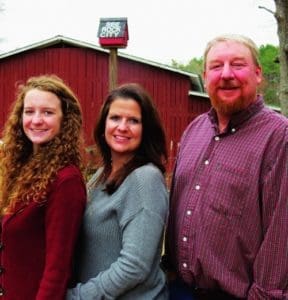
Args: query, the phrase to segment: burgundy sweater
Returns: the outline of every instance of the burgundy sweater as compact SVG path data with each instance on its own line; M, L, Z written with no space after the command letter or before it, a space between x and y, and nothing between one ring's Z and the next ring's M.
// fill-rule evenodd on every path
M14 213L10 215L6 215L2 220L0 252L0 295L2 299L7 300L57 300L64 299L67 287L71 274L72 257L86 201L86 191L84 182L80 172L75 166L68 166L59 171L56 179L49 189L46 204L31 203L27 206L21 207Z

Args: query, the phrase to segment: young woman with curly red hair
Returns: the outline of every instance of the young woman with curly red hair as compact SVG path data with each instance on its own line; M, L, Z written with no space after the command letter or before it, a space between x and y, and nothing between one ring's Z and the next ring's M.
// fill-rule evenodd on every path
M1 238L0 255L1 259L0 276L0 295L6 300L52 300L63 299L71 274L73 251L77 237L86 201L86 190L81 170L82 126L82 116L79 102L70 88L59 77L46 75L28 79L26 83L19 87L18 95L4 128L1 160L0 164L1 180L0 184Z

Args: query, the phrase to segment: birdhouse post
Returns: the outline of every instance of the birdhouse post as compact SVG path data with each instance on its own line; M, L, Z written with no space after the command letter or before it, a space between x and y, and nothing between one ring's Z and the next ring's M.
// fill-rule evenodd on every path
M117 84L118 67L117 56L118 48L123 48L127 47L127 43L129 38L128 33L128 27L127 18L100 18L100 23L98 31L99 43L103 48L107 48L110 50L109 57L109 90L115 88Z

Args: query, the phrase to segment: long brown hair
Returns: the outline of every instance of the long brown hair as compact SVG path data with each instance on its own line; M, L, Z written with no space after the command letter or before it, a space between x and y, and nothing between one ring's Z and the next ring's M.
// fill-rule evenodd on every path
M17 203L22 203L27 204L32 201L39 202L44 202L47 194L47 187L55 178L57 171L65 166L72 164L82 168L82 157L81 155L83 147L82 130L82 114L79 102L72 90L58 77L54 75L44 75L36 77L31 77L26 83L19 86L17 97L12 107L12 110L5 125L3 133L3 140L0 169L1 175L1 180L0 184L1 188L0 209L1 214L13 211ZM39 146L39 151L34 155L32 142L28 139L23 130L22 119L25 94L32 89L36 89L50 92L56 95L61 102L61 106L63 117L59 134L50 141Z
M165 165L167 158L167 153L165 133L157 110L151 98L148 94L139 84L132 83L128 83L120 86L110 92L101 109L94 131L94 139L100 150L101 155L103 159L103 164L104 170L95 184L107 182L106 183L106 191L110 194L117 190L117 189L128 175L137 168L148 163L152 163L160 169L163 174L165 171ZM142 131L142 139L140 145L136 150L135 154L131 160L127 162L124 166L117 171L112 181L106 182L107 180L111 171L111 152L104 135L106 119L111 105L117 98L126 99L133 99L138 103L141 109Z

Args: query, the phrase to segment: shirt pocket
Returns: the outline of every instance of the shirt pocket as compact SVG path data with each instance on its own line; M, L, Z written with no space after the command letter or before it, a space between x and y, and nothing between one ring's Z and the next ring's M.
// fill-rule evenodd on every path
M241 218L246 201L249 194L250 177L250 173L249 169L246 169L235 166L229 165L222 162L218 162L216 166L216 170L210 175L209 186L209 191L206 199L208 199L207 204L211 213L218 214L227 218L231 220L237 218L237 219Z

